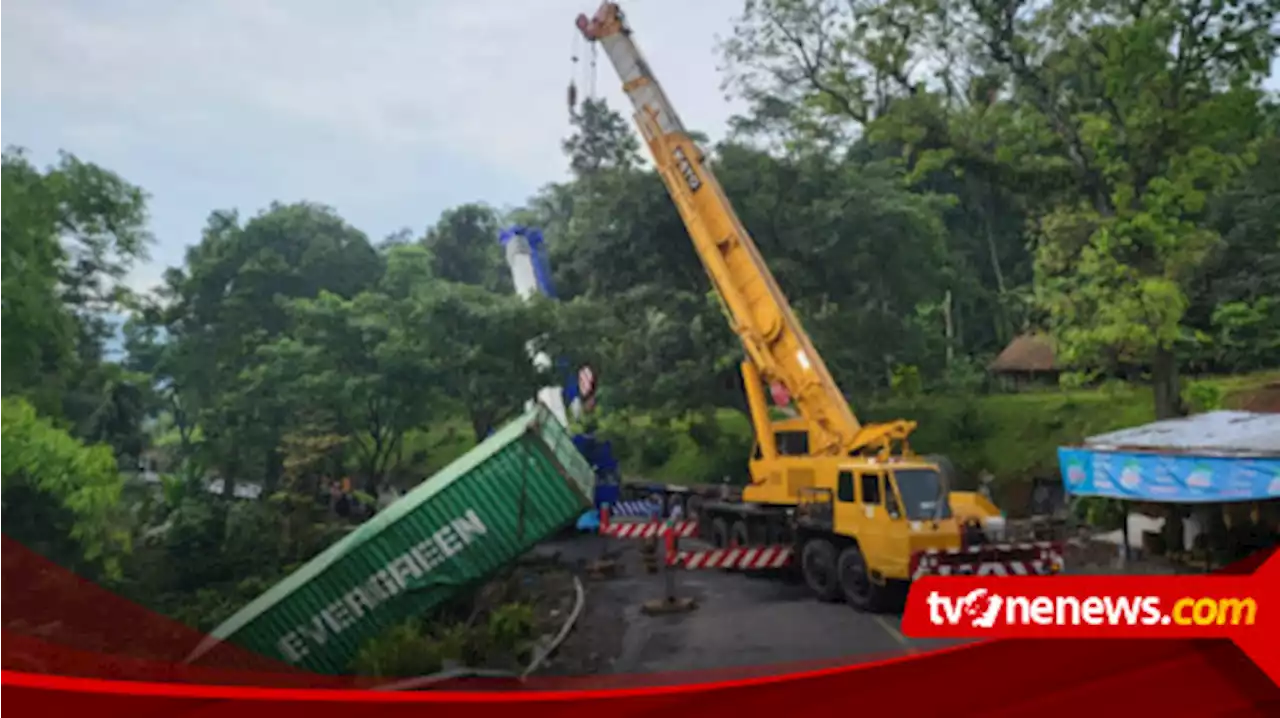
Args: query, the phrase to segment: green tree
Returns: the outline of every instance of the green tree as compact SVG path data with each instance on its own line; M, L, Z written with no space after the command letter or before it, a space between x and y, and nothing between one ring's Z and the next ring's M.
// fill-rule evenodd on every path
M589 176L603 171L632 169L640 165L639 143L629 122L618 113L609 109L603 99L586 99L571 120L576 131L562 143L562 149L569 158L570 168L578 176Z
M412 310L405 300L396 300L378 291L368 291L348 300L327 292L314 299L293 300L289 308L295 323L293 334L259 350L267 362L251 377L254 387L279 393L295 418L287 423L289 427L311 434L348 436L367 492L375 492L400 455L405 432L423 425L432 417L432 396L438 393L438 381L429 360L406 323Z
M1075 181L1038 220L1036 258L1036 289L1066 361L1085 364L1134 363L1151 368L1157 417L1180 414L1177 347L1188 305L1187 290L1220 238L1206 222L1208 199L1251 161L1264 120L1260 88L1276 46L1275 21L1280 5L1273 0L1203 3L1197 0L1148 3L1058 1L1045 7L997 0L972 3L985 59L1005 69L1025 111L1036 113L1052 141L1032 152L1070 166Z
M436 372L438 389L466 409L477 442L481 440L503 420L517 413L548 379L533 365L531 351L552 328L549 309L543 302L526 303L514 295L499 295L471 285L437 282L418 295L404 327L406 344L404 351L429 357Z
M1280 292L1280 175L1274 170L1280 161L1280 136L1273 127L1258 151L1258 161L1212 201L1210 226L1223 237L1204 264L1190 295L1187 323L1194 331L1206 362L1200 369L1237 372L1271 368L1280 349L1280 308L1276 305Z
M102 444L87 446L38 413L30 403L16 396L3 399L2 419L3 485L3 517L6 534L70 568L102 573L106 578L119 578L121 557L131 549L130 532L119 510L123 481L110 446Z
M511 285L498 242L499 222L496 213L489 207L479 204L467 204L444 212L437 223L430 228L422 240L422 244L431 254L431 276L447 281L483 287L491 291L509 291Z
M237 476L261 477L270 492L282 473L281 428L287 424L289 409L276 393L254 381L266 360L256 350L294 332L294 317L288 312L288 299L314 298L324 291L349 298L372 286L383 275L383 261L364 234L350 226L329 208L309 203L277 204L242 225L234 212L212 212L200 243L188 251L185 268L169 271L164 292L163 322L172 386L202 432L201 449L209 465L225 478L228 494Z
M109 389L91 383L93 366L101 362L101 343L108 330L100 315L118 308L120 301L129 297L122 280L134 262L144 257L151 236L146 231L145 193L106 169L63 153L58 163L40 172L19 148L9 148L3 155L3 278L4 394L28 396L41 412L55 418L84 419L84 407L62 405L72 391L100 395Z

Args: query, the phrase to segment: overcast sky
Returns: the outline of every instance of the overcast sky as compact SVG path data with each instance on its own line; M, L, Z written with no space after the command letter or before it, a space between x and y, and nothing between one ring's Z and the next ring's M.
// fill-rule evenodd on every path
M558 144L569 132L566 101L578 12L594 12L598 0L6 0L3 4L3 143L27 147L40 165L52 162L61 148L114 170L151 193L152 228L157 238L151 262L135 271L134 286L151 287L166 266L179 264L212 209L236 208L251 216L273 200L328 203L375 241L405 226L419 233L446 208L472 200L513 207L567 170ZM716 39L727 35L743 0L627 0L623 3L640 44L688 126L719 139L729 116L742 107L723 98ZM611 67L601 54L596 89L616 109L628 109Z
M419 232L450 206L476 200L502 207L518 205L542 185L564 178L567 167L558 143L569 133L566 99L578 12L594 12L598 0L7 0L3 4L3 143L28 147L38 165L52 162L61 148L118 172L150 193L151 227L157 238L150 263L135 272L134 285L147 288L195 242L211 209L234 207L251 216L272 201L312 200L329 204L375 241L405 226ZM631 0L624 5L642 48L689 126L719 138L735 106L722 97L716 39L726 34L743 0ZM601 52L596 76L598 93L617 109L627 109L615 76Z

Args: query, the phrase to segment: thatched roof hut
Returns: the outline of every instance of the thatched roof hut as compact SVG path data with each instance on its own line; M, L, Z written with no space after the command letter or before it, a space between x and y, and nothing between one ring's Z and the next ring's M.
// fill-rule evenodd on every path
M988 371L994 374L1011 377L1017 380L1030 379L1036 377L1052 378L1057 376L1061 368L1057 361L1052 343L1047 336L1034 333L1026 333L1015 338L987 367Z

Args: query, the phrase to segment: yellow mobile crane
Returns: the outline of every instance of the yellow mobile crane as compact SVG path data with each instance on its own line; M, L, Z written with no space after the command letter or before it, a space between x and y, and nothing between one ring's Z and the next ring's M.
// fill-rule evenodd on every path
M748 466L752 483L743 490L742 501L707 502L700 510L700 527L716 545L792 544L807 584L824 600L844 599L856 607L874 610L886 604L891 584L904 584L922 572L922 555L936 572L984 571L981 567L1031 566L1031 573L1050 570L1059 563L1039 547L987 544L975 523L1001 515L996 507L977 493L949 491L938 465L912 454L908 439L916 423L902 420L878 424L860 423L803 329L723 191L634 42L618 4L605 1L592 18L580 14L576 24L587 40L602 45L634 106L636 122L746 355L741 367L756 443ZM778 421L770 419L764 384L791 398L800 417Z

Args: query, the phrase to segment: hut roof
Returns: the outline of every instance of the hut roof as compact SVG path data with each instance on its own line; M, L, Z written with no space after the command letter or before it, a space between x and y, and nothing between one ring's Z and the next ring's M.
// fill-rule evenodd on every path
M1018 336L988 365L988 371L999 373L1032 372L1051 372L1060 368L1056 361L1053 347L1048 337L1031 333Z

